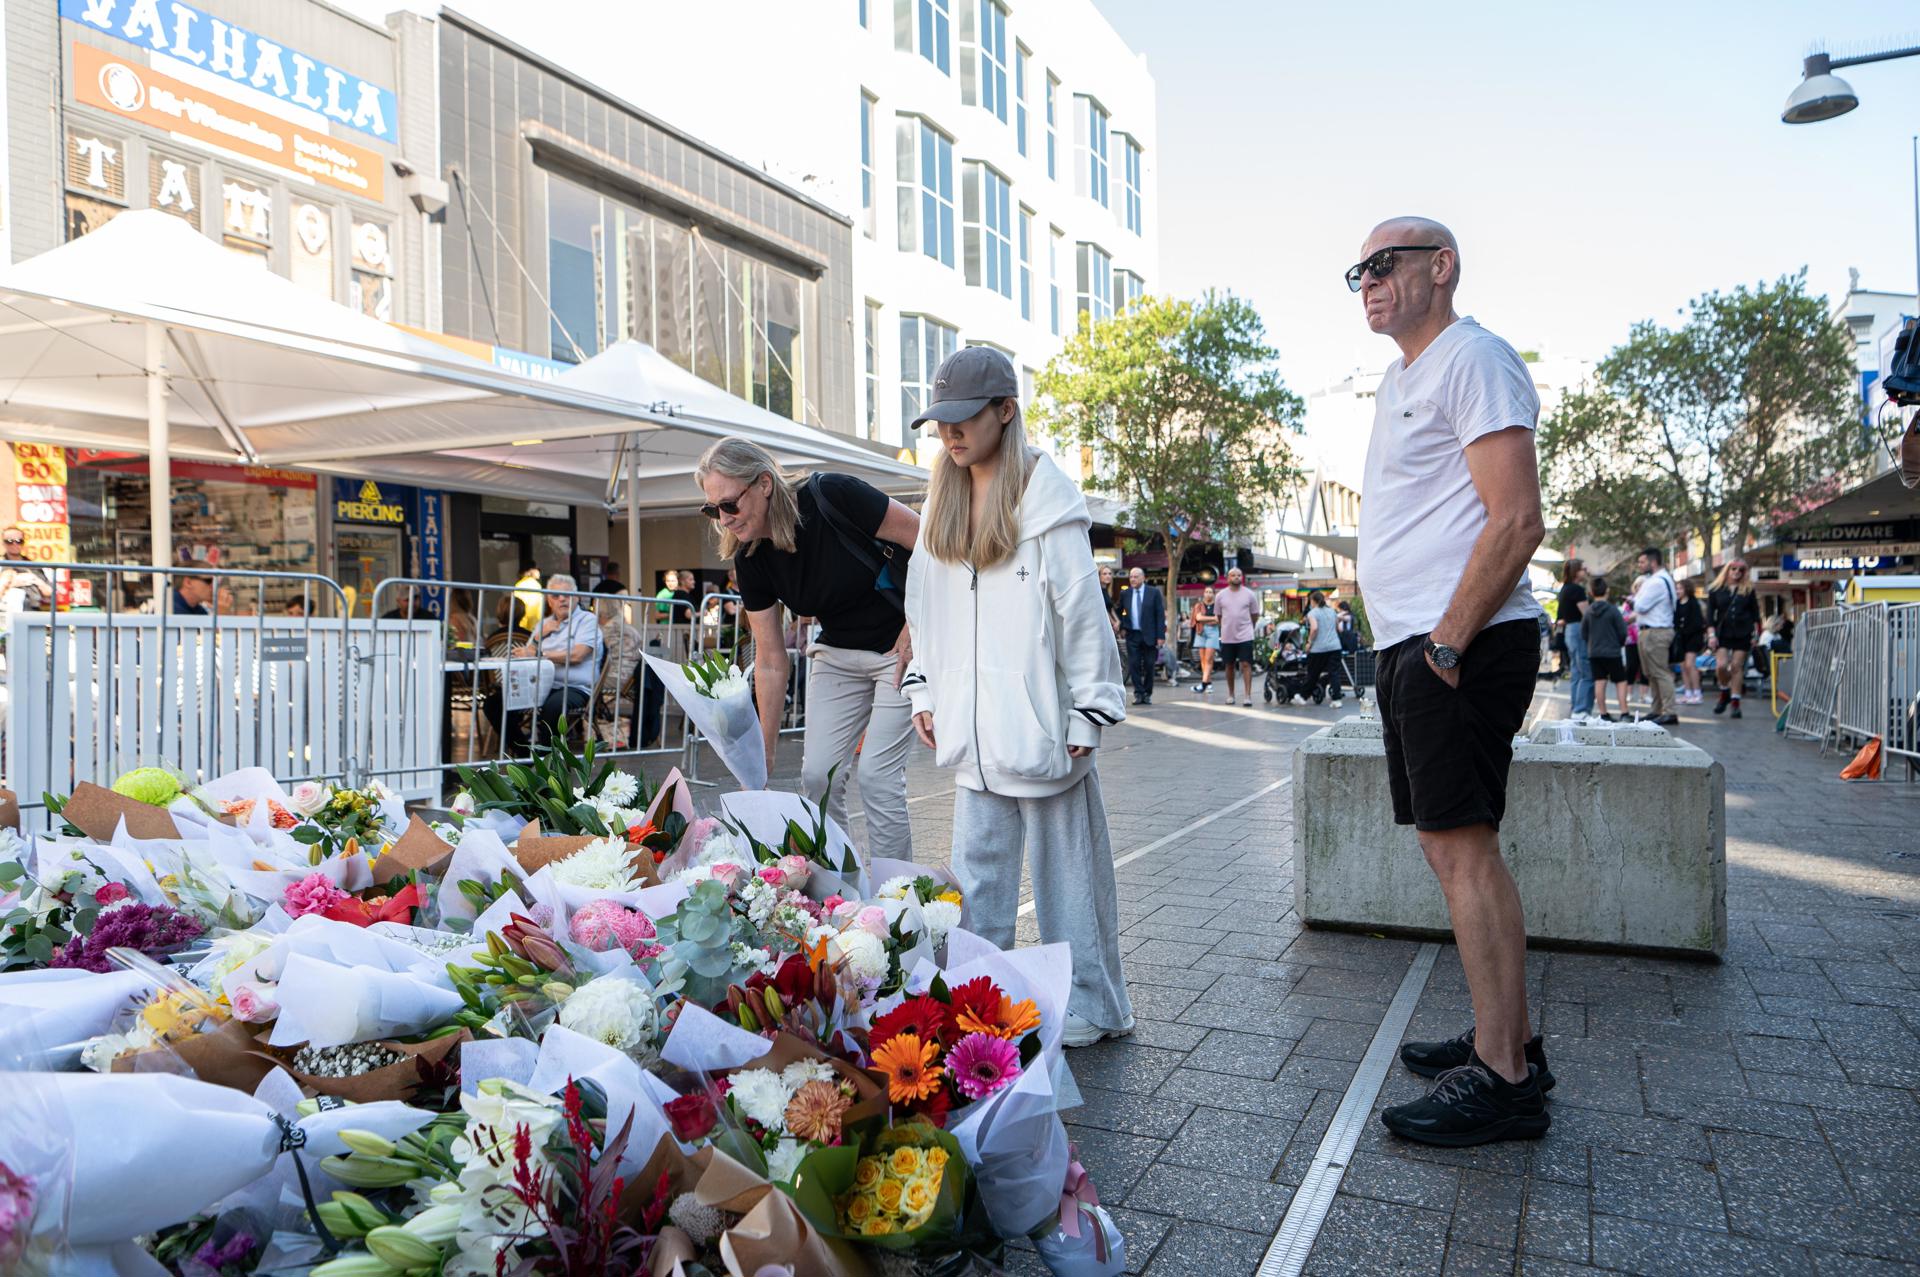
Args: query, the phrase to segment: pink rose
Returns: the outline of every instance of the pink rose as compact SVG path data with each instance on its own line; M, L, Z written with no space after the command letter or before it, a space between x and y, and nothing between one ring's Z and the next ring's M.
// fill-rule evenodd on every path
M284 895L284 908L291 917L297 918L311 914L321 914L348 899L348 893L339 889L323 874L313 873L286 888Z
M861 909L855 919L855 925L880 938L885 938L888 930L884 908L877 906L868 906Z
M822 909L829 913L836 911L843 905L847 903L844 898L836 893L828 896L821 904Z
M812 864L806 858L796 854L790 854L780 858L778 865L786 876L788 884L797 888L804 886L812 875Z
M758 871L757 875L761 881L765 882L777 888L785 885L787 875L777 866L763 866Z
M280 1011L279 1004L270 998L265 987L247 983L239 983L229 990L229 999L235 1019L249 1023L261 1023L275 1019Z
M712 866L712 874L714 879L721 882L729 891L735 890L744 874L742 867L729 863L723 863Z
M94 892L94 900L98 903L104 905L115 903L128 898L129 890L125 885L117 882L111 882L103 885Z

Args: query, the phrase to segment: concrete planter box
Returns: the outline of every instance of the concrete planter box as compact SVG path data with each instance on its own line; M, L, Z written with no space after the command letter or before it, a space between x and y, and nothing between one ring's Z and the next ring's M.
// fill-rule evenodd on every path
M1503 852L1519 887L1531 940L1717 957L1724 951L1727 933L1724 786L1723 767L1703 751L1658 729L1544 726L1515 751L1501 836ZM1444 935L1450 929L1444 899L1410 828L1393 824L1379 721L1352 717L1312 735L1296 749L1293 764L1296 911L1306 924Z

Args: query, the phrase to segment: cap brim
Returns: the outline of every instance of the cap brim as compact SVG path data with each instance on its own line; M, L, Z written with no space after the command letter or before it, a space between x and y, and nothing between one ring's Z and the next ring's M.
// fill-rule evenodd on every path
M978 398L941 400L930 404L925 411L913 420L912 427L917 428L927 421L955 424L966 421L977 415L993 402L993 396Z

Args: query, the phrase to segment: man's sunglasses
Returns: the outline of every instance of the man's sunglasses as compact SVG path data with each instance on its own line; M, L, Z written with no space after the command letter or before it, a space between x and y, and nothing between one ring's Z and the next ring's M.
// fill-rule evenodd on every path
M1443 245L1422 245L1418 246L1389 246L1381 249L1346 271L1345 278L1350 291L1356 292L1360 291L1364 274L1370 272L1376 280L1385 279L1393 273L1397 263L1396 254L1406 252L1438 251Z
M740 501L753 490L751 485L733 498L716 503L707 503L699 507L699 513L711 521L716 521L723 515L730 517L737 515L740 511Z

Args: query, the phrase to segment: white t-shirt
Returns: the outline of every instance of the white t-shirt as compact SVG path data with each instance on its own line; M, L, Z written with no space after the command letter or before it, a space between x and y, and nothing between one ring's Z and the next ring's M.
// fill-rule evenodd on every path
M1487 522L1487 512L1472 483L1464 447L1485 435L1512 427L1536 428L1540 405L1527 365L1509 344L1465 316L1446 328L1409 368L1399 359L1388 367L1379 386L1363 484L1357 575L1378 650L1431 631L1442 617L1463 576L1474 543ZM1523 572L1510 595L1488 624L1542 614Z
M1672 628L1674 624L1674 611L1677 595L1672 576L1662 567L1647 577L1632 599L1635 613L1642 628Z

